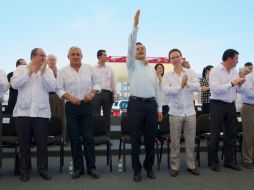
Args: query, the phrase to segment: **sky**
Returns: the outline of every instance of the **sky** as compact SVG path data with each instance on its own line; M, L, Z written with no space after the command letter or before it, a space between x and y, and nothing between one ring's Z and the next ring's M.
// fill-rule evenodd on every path
M43 0L39 1L29 0L0 0L0 68L5 70L7 73L15 69L16 59L23 58L29 63L31 50L38 47L43 48L47 54L53 54L57 56L58 60L57 65L60 68L70 63L67 58L68 49L72 46L77 46L81 48L83 52L83 63L96 64L97 61L96 54L99 49L105 49L108 55L115 56L124 56L127 54L128 40L128 36L132 29L133 25L133 18L137 9L141 10L138 38L146 47L148 57L167 57L169 50L173 48L177 48L181 50L183 55L190 63L193 70L200 74L206 65L218 65L221 61L222 54L227 49L231 48L236 49L239 53L239 62L237 67L242 67L246 61L254 62L254 26L253 22L254 18L253 10L254 4L254 0L179 0L175 1L169 0Z

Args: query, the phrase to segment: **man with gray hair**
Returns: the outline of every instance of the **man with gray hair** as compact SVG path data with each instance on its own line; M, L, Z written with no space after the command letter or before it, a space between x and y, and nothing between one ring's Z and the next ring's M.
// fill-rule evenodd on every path
M92 120L92 101L98 90L100 90L99 81L93 69L93 67L87 64L83 64L81 61L83 57L81 49L78 47L71 47L68 52L68 57L70 64L59 71L57 78L57 92L58 96L66 100L65 107L67 126L69 130L69 135L71 147L72 156L74 165L74 172L71 179L76 179L84 174L84 163L83 158L82 144L83 142L84 148L84 155L86 160L87 172L92 178L99 178L99 174L96 172L95 161L95 148L93 135ZM81 140L80 136L82 137L82 141Z
M64 99L59 98L55 92L50 92L49 95L49 99L50 103L51 113L53 117L57 117L61 119L61 133L62 131L61 135L63 136L64 140L66 140L66 126L65 109L65 103ZM47 56L47 60L48 68L52 70L54 74L55 78L57 78L57 72L58 72L56 64L57 60L57 58L55 55L51 54Z

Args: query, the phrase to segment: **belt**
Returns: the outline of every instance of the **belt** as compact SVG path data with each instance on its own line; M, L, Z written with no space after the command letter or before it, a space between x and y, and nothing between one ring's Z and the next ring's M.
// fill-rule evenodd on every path
M110 93L111 91L110 90L102 89L101 90L102 94L103 92Z
M254 104L244 103L242 104L245 104L243 105L254 106Z
M144 98L135 96L131 96L128 98L142 102L151 102L155 101L155 98L154 97L148 98Z
M235 101L231 102L232 103L228 102L225 102L221 100L215 100L211 99L210 101L216 103L230 104L235 104Z

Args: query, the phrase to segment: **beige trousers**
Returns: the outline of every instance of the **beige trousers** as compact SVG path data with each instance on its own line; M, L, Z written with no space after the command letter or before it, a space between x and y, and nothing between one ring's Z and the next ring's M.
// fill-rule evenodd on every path
M194 153L195 145L196 125L196 115L187 116L181 117L183 116L176 116L170 115L169 117L170 125L171 145L171 169L174 170L179 170L180 166L180 140L182 132L183 129L183 132L185 140L186 160L187 166L190 170L196 168L195 163L195 157Z
M253 157L254 153L254 106L243 104L242 106L241 113L243 128L243 134L242 153L242 161L245 163L252 163L254 159Z

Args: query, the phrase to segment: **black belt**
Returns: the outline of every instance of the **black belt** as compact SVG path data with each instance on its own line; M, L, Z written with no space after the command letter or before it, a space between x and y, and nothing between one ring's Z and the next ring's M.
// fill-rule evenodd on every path
M110 90L102 89L101 90L102 94L103 92L110 93L111 91Z
M135 100L143 102L151 102L155 101L155 98L154 97L148 98L144 98L135 96L131 96L128 98Z
M245 104L243 105L254 106L254 104L244 103L242 104Z
M231 102L232 103L228 102L225 102L221 100L215 100L211 99L210 101L216 103L230 104L235 104L235 101Z
M49 94L57 94L54 92L49 92Z

